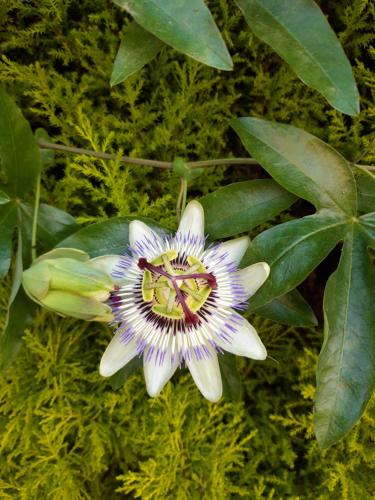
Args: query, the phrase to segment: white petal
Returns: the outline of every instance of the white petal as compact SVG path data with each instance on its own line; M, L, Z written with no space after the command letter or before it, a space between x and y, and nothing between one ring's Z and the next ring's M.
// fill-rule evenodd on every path
M218 360L216 352L210 349L210 357L198 360L193 355L190 360L186 360L186 363L197 386L200 391L205 398L212 402L216 402L222 397L222 382Z
M116 276L116 271L120 271L123 272L123 270L117 266L123 261L124 257L120 255L108 255L104 256L101 256L91 259L87 264L91 267L104 272L108 275L112 282L113 283L119 286L121 285L123 286L134 282L134 278L129 278L124 271L124 274L124 276L120 277Z
M259 262L240 270L236 273L239 278L242 285L247 298L251 296L261 287L268 277L270 272L270 268L268 264L264 262Z
M101 256L91 259L87 264L92 268L96 269L105 273L109 276L114 283L118 283L120 284L124 282L124 279L115 278L112 274L117 268L118 264L121 262L122 256L118 255L104 255L106 256Z
M147 354L145 351L143 358L144 373L146 384L147 391L150 396L154 397L158 396L161 391L174 373L178 365L178 361L177 356L173 364L171 362L171 353L170 349L169 349L163 363L159 364L158 360L154 360L154 356L151 360L147 360Z
M244 237L233 239L225 242L220 245L220 254L228 253L225 259L225 263L232 263L238 266L249 245L250 241L249 237L245 236Z
M189 230L191 235L197 236L200 238L204 238L204 213L202 205L198 202L194 200L188 203L182 215L177 234L182 233L187 234Z
M265 347L258 335L254 327L244 318L236 313L235 313L238 320L235 327L236 331L231 333L231 340L226 341L218 337L215 339L216 343L226 351L236 355L243 356L258 360L264 360L267 356L267 352Z
M137 353L136 343L134 339L129 342L125 343L123 339L123 332L121 330L115 334L103 355L100 364L99 373L104 377L110 377L129 362L130 360L134 358Z
M141 221L135 220L130 222L129 227L129 240L131 247L135 247L137 242L141 244L142 242L145 243L147 239L151 241L154 241L156 233L144 223Z

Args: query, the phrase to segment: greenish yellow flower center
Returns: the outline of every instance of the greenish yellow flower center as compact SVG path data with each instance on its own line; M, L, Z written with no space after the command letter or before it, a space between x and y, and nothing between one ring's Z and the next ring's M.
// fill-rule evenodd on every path
M176 320L184 319L188 323L197 323L199 319L196 313L200 310L207 300L213 288L216 288L216 280L212 273L208 273L202 262L194 256L187 256L187 265L179 265L177 260L178 254L175 250L170 250L153 259L150 263L145 259L139 259L138 265L144 272L142 283L142 292L143 300L152 304L152 311L159 316Z

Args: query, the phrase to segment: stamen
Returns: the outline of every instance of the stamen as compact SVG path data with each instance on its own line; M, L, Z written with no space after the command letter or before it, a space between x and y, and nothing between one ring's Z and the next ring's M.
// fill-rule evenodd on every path
M150 284L147 284L143 287L147 290L153 289L166 288L166 283L160 283L154 282Z
M169 291L169 295L167 301L167 312L170 313L172 311L175 299L174 295L170 289Z
M202 299L201 298L201 295L193 290L188 283L185 283L185 286L184 291L195 299L198 300Z
M166 255L163 255L162 258L164 266L168 273L173 273L173 266L172 268L171 264Z

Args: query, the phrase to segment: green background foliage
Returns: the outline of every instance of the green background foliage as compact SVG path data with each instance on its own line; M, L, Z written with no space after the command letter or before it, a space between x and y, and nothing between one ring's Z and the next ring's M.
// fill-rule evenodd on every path
M45 497L54 499L153 498L267 498L371 498L374 492L374 406L371 402L363 418L345 440L322 453L314 439L312 421L315 365L322 340L321 328L308 329L284 327L255 316L250 317L273 358L263 363L239 360L243 387L240 401L223 401L215 405L205 402L189 377L180 372L156 401L147 397L141 373L136 373L116 392L98 374L98 361L112 333L102 326L64 319L43 311L25 335L25 347L0 381L0 497L28 499ZM235 72L218 72L165 47L154 61L123 83L111 89L109 81L121 33L130 20L118 7L107 1L15 0L0 3L0 79L35 129L43 126L55 142L167 161L179 156L188 160L247 155L227 121L236 116L257 116L301 127L331 144L349 160L374 164L375 154L371 147L370 122L374 115L375 78L369 69L375 53L369 47L375 10L368 0L324 2L323 8L351 60L361 96L361 114L352 119L331 108L317 92L306 87L276 54L252 35L238 9L224 0L210 0L209 5L232 56ZM169 227L176 227L174 208L180 181L170 172L164 172L58 153L43 172L42 201L74 214L81 223L100 221L110 216L148 216ZM190 196L201 196L228 183L266 175L257 167L215 168L190 183ZM313 211L300 201L298 207L275 219L275 223ZM2 311L5 311L9 289L5 280L0 293Z

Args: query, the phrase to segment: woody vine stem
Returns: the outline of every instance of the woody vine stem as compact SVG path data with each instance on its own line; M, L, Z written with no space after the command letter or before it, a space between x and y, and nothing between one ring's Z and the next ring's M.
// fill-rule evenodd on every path
M114 160L119 158L114 154L106 153L53 143L43 140L39 140L38 144L41 149L45 149L56 150L76 154L90 156L106 160ZM209 167L224 165L256 165L260 164L253 158L223 158L221 159L216 159L190 162L186 162L186 166L190 169ZM37 228L37 224L39 209L41 179L39 174L36 185L35 203L33 213L31 243L31 259L33 262L36 258ZM173 162L135 158L124 156L120 156L120 161L125 163L142 166L148 166L161 169L173 169ZM187 179L181 176L180 181L180 188L176 205L177 218L179 220L186 204L187 194ZM375 172L375 166L352 163L352 165L372 176L371 172Z
M118 159L118 155L73 147L49 142L39 139L38 144L41 149L46 149L57 150L75 154L90 156L106 160L113 160ZM207 167L231 165L260 165L254 158L221 158L223 159L201 160L203 161L186 162L186 164L190 169L194 169ZM163 169L172 169L172 162L135 158L124 156L120 156L120 161L125 163L143 166L148 166ZM353 166L375 172L375 166L369 165L361 165L356 163L352 163Z

